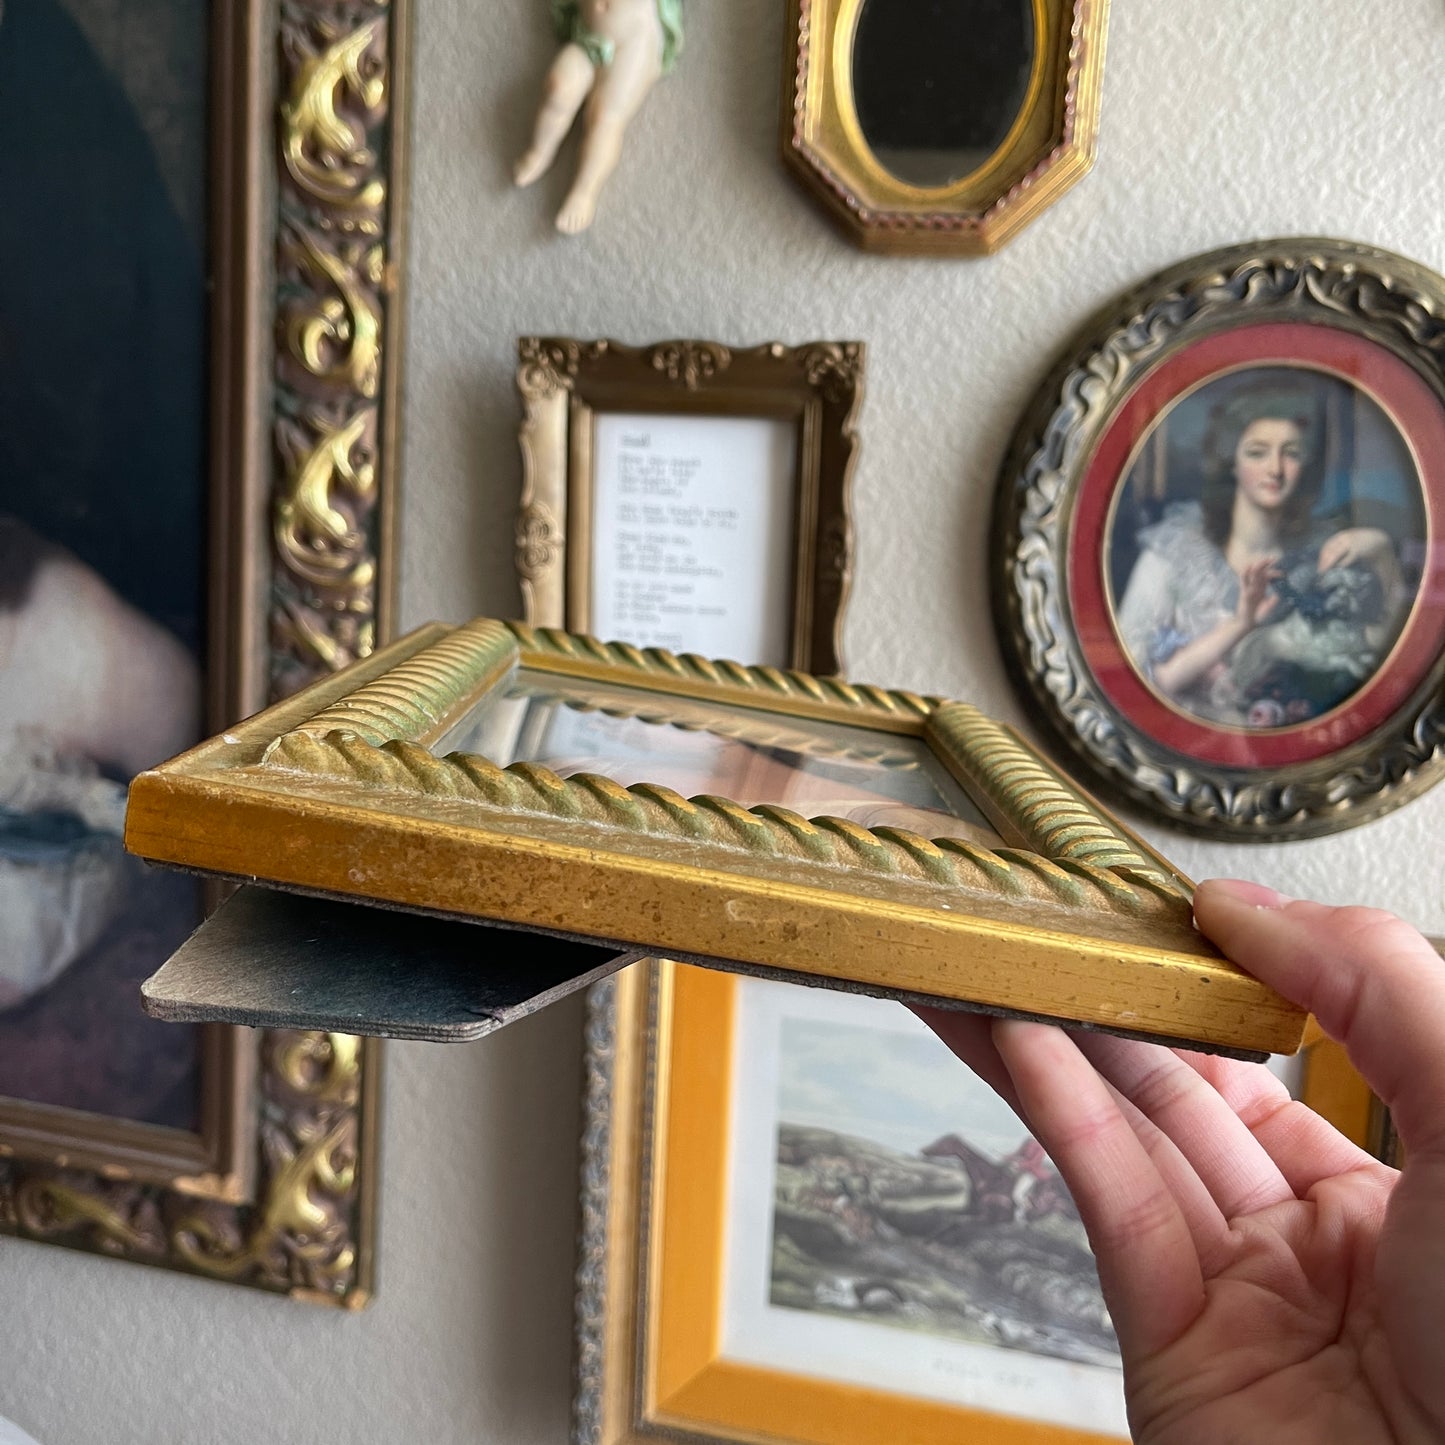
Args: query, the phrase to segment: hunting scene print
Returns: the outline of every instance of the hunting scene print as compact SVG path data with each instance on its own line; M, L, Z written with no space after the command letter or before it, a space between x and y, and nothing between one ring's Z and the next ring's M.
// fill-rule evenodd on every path
M782 1027L769 1292L773 1307L816 1312L1083 1364L1118 1368L1118 1349L1078 1210L1045 1152L1016 1119L988 1096L987 1088L926 1036L785 1017ZM891 1100L871 1085L880 1079L903 1086Z

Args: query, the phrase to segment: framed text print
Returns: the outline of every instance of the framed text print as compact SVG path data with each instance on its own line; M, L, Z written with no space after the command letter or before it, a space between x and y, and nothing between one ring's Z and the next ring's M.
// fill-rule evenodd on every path
M704 341L677 341L633 348L616 342L530 337L518 343L524 485L517 537L517 560L528 621L637 644L832 674L840 669L839 633L849 582L848 494L857 452L856 420L862 398L864 346L857 342L773 343L745 349Z

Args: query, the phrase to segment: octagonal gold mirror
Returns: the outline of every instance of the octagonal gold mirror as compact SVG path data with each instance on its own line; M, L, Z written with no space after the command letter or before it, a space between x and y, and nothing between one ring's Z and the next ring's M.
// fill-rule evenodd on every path
M948 0L947 4L904 0L791 0L790 45L786 68L782 144L784 159L853 239L865 249L889 253L980 254L996 250L1090 170L1095 151L1108 0Z

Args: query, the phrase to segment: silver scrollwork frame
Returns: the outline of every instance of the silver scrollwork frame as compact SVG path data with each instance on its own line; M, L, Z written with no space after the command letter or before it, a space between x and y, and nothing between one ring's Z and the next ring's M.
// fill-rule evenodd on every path
M1006 666L1033 714L1102 785L1190 832L1235 840L1279 841L1316 836L1368 821L1418 796L1445 774L1445 638L1427 674L1389 718L1355 742L1318 759L1252 770L1199 762L1169 748L1135 727L1105 695L1086 660L1068 600L1068 551L1074 506L1092 452L1118 409L1155 367L1204 336L1244 324L1287 320L1343 329L1378 345L1410 366L1445 408L1445 279L1416 263L1380 249L1319 238L1292 238L1225 248L1181 263L1154 277L1094 317L1064 352L1017 428L1003 468L995 507L991 553L995 618Z

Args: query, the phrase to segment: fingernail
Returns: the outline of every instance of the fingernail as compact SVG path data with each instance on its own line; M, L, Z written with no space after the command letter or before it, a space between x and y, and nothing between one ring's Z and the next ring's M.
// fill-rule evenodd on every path
M1258 909L1280 909L1293 900L1277 891L1256 882L1234 879L1210 879L1199 885L1196 896L1207 891L1211 898Z

